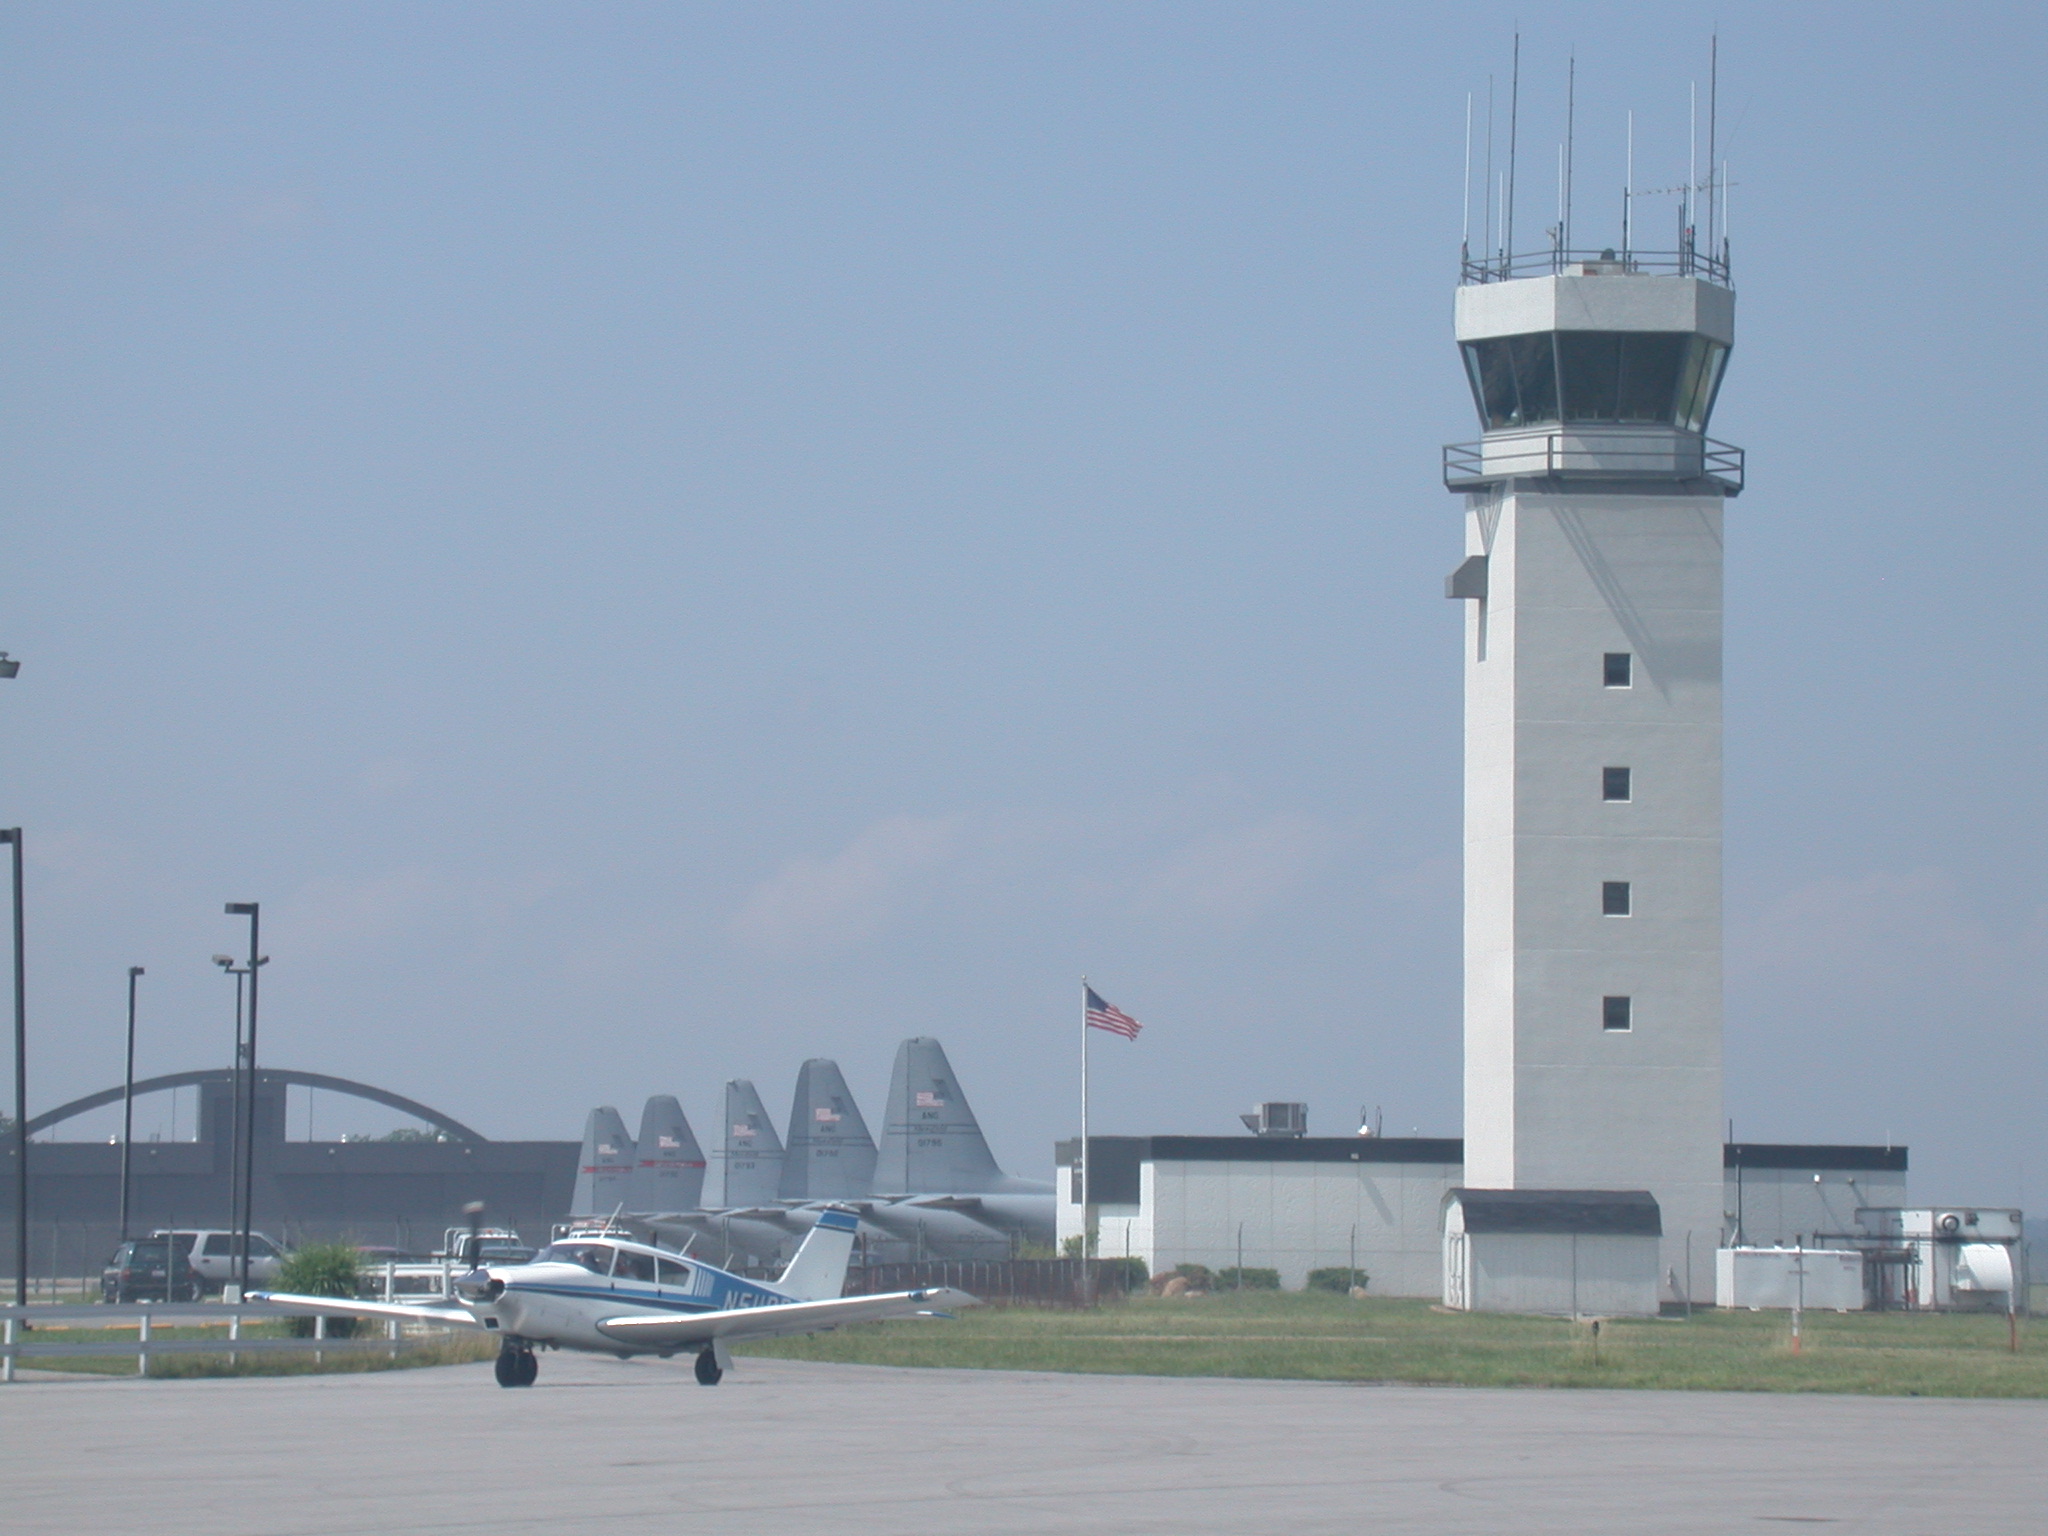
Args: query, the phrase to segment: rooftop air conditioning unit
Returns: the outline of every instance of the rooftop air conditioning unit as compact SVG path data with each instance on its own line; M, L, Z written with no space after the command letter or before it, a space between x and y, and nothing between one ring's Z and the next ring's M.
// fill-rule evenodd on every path
M1301 1102L1274 1101L1260 1104L1254 1112L1242 1115L1241 1120L1254 1135L1266 1138L1305 1138L1307 1129L1307 1105Z

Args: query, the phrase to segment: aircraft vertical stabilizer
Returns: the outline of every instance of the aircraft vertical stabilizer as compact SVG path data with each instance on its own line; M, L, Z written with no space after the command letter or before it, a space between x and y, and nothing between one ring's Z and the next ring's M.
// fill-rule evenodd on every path
M784 1147L751 1080L735 1079L726 1084L720 1204L727 1209L771 1204L778 1198L784 1157Z
M661 1095L650 1098L644 1107L637 1147L637 1163L626 1200L629 1213L687 1212L700 1208L707 1162L676 1097Z
M829 1200L864 1197L871 1192L877 1156L875 1143L835 1061L816 1057L803 1063L797 1080L779 1189L781 1199Z
M840 1297L860 1221L853 1212L839 1208L829 1208L820 1212L817 1221L776 1283L776 1290L799 1301L825 1300Z
M896 1055L886 1109L883 1140L875 1176L875 1192L891 1194L970 1194L999 1190L1008 1185L953 1074L939 1040L919 1036L902 1042Z
M616 1108L603 1106L592 1110L587 1118L570 1215L577 1216L609 1216L628 1199L637 1160L636 1146Z

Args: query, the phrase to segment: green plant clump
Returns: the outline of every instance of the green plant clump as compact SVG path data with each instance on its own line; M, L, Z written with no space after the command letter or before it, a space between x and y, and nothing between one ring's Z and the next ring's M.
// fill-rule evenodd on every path
M1134 1291L1142 1289L1150 1278L1147 1266L1143 1258L1129 1257L1099 1260L1097 1272L1102 1289L1110 1291L1121 1289Z
M1365 1270L1345 1267L1328 1267L1309 1270L1306 1279L1306 1289L1313 1291L1324 1291L1348 1294L1354 1287L1362 1289L1368 1285L1370 1277Z
M1217 1271L1214 1283L1217 1290L1256 1290L1277 1291L1281 1288L1278 1269L1269 1268L1229 1266Z
M358 1296L360 1255L353 1244L335 1242L306 1244L290 1254L282 1265L276 1285L278 1291L303 1295L351 1299ZM327 1332L331 1338L353 1337L357 1318L329 1318ZM313 1337L315 1318L301 1317L291 1319L293 1336Z

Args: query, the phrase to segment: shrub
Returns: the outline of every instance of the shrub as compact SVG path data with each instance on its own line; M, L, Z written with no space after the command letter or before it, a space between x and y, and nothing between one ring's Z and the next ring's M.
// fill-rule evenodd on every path
M1307 1273L1306 1288L1312 1291L1319 1290L1347 1294L1355 1287L1363 1289L1369 1282L1369 1274L1364 1270L1345 1267L1314 1268Z
M351 1243L314 1243L301 1246L287 1257L279 1272L276 1290L303 1295L352 1299L358 1295L360 1255ZM357 1319L329 1318L327 1332L330 1337L345 1338L353 1336ZM300 1316L291 1320L293 1335L300 1337L313 1337L315 1319Z
M1241 1269L1232 1265L1216 1272L1213 1288L1217 1290L1280 1290L1280 1281L1277 1269L1252 1267L1248 1266Z
M1105 1293L1115 1292L1127 1294L1145 1287L1149 1277L1147 1265L1141 1257L1127 1257L1099 1260L1096 1271L1100 1290Z

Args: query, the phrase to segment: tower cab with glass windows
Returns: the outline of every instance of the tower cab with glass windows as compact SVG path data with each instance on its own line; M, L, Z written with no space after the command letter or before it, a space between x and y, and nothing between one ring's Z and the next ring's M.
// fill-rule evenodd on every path
M1445 481L1454 490L1476 489L1512 478L1712 481L1726 495L1740 492L1742 451L1705 436L1733 335L1734 298L1724 265L1685 251L1659 259L1637 254L1565 262L1543 258L1468 264L1456 300L1456 331L1484 437L1445 449ZM1550 270L1530 271L1542 259Z

